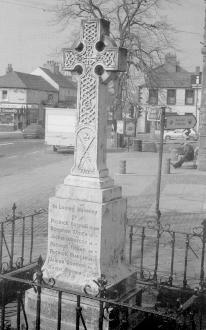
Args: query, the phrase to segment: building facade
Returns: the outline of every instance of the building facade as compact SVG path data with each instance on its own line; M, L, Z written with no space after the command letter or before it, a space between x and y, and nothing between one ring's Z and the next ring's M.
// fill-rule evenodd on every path
M141 116L138 121L138 132L150 132L150 123L147 122L147 115L151 108L156 107L166 106L168 112L173 112L182 115L189 113L194 114L197 120L196 129L199 125L199 113L201 98L201 74L198 67L195 73L189 72L180 66L175 55L166 54L164 64L151 71L150 75L144 84L139 87L139 91L141 112Z
M59 107L63 107L76 108L77 104L77 84L72 80L70 76L65 76L60 72L59 68L59 64L53 61L48 61L43 67L39 67L32 72L31 74L40 76L44 79L50 84L57 90L58 90L58 105Z
M38 123L44 125L44 106L47 105L55 106L58 102L58 91L51 85L41 77L14 71L10 71L5 75L0 77L0 131L10 131L24 128L31 123Z

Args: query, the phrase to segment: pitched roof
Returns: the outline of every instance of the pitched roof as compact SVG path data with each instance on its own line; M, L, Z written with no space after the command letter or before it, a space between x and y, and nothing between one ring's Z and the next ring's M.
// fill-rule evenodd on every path
M24 73L13 71L12 71L3 76L0 76L0 88L15 88L30 89L44 91L55 92L59 92L45 80L42 77Z
M53 80L61 87L73 89L75 89L77 88L75 83L68 77L65 77L61 72L55 73L46 68L40 67L41 71L42 70Z
M149 86L153 88L191 88L191 81L192 75L193 73L187 71L178 65L176 67L176 71L172 72L167 71L167 68L165 64L162 65L154 69L150 72L150 75L146 82L146 86Z

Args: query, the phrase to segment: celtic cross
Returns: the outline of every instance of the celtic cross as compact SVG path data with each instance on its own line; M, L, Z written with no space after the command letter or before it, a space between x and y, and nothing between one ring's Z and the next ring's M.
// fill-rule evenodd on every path
M69 71L76 71L78 75L77 114L77 122L75 140L74 164L71 173L73 175L97 178L104 178L108 176L108 170L106 167L106 150L107 128L107 115L106 102L107 98L106 83L104 77L110 75L110 72L125 71L126 67L126 49L116 47L109 37L109 22L102 19L88 20L90 21L82 20L82 26L80 40L77 47L72 49L64 49L64 70Z

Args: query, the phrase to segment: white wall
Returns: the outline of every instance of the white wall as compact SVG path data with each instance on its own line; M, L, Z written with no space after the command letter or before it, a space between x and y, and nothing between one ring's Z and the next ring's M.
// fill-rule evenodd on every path
M26 103L26 90L24 89L5 88L4 88L0 88L0 102L13 103ZM3 90L7 90L7 99L2 100L2 92Z

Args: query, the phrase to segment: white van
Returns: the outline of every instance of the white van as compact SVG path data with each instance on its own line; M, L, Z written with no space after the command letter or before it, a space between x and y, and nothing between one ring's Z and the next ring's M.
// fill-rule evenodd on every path
M75 130L77 118L77 109L61 108L45 108L45 143L53 146L54 151L65 149L69 149L73 150L75 142Z

